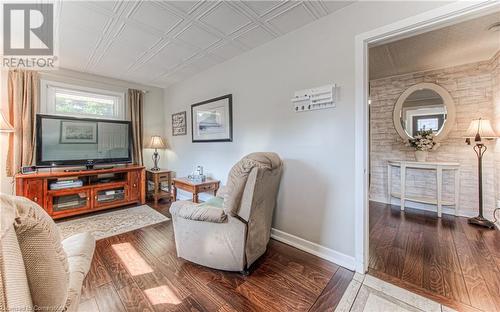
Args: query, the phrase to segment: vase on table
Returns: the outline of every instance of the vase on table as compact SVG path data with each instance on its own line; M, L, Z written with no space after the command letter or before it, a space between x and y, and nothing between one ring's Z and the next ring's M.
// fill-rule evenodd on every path
M426 162L428 154L428 151L416 150L415 153L415 157L417 162Z

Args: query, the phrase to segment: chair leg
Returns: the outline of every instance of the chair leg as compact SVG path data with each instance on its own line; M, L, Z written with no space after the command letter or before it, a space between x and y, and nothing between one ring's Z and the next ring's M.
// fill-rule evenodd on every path
M240 272L241 275L246 276L250 275L250 271L249 269L245 269L241 271Z

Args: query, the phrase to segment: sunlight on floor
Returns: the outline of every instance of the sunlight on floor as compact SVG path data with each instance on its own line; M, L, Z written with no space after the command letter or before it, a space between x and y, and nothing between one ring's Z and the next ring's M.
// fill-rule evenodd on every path
M179 299L171 289L167 285L163 285L158 287L145 290L144 291L148 299L151 303L152 305L163 304L172 304L177 305L181 303Z
M139 254L135 248L129 243L122 243L120 244L113 244L112 247L115 252L131 275L134 276L145 274L153 272L153 270L147 263Z

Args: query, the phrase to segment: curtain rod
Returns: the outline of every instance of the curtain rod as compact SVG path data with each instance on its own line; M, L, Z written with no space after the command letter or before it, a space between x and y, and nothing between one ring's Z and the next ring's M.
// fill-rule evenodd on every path
M83 78L75 77L71 75L65 75L64 73L60 74L45 71L43 72L38 72L42 75L46 75L51 76L58 78L66 78L70 79L83 81L88 82L94 84L101 84L114 87L116 88L133 89L139 90L145 94L149 93L151 91L143 89L133 88L127 86L123 86L105 82L101 82L93 80ZM103 77L103 78L110 79L115 79L113 78L107 77ZM85 73L81 72L84 74L88 74L89 73Z

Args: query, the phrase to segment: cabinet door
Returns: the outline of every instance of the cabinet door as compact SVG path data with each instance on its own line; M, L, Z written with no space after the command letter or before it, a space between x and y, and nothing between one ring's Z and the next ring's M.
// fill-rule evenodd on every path
M44 195L43 188L43 179L26 179L24 182L24 187L23 196L35 202L41 206L44 207L45 204L43 199L43 193Z
M93 209L101 209L109 207L115 207L123 204L127 202L129 191L125 181L120 183L109 184L105 186L93 188Z
M128 180L129 186L129 193L128 200L131 201L137 201L140 199L141 187L141 176L140 171L131 171L128 173L129 177L129 182Z
M86 189L82 190L81 188L77 188L73 189L57 190L52 190L48 192L48 206L49 214L54 218L58 218L80 213L91 209L90 190Z

